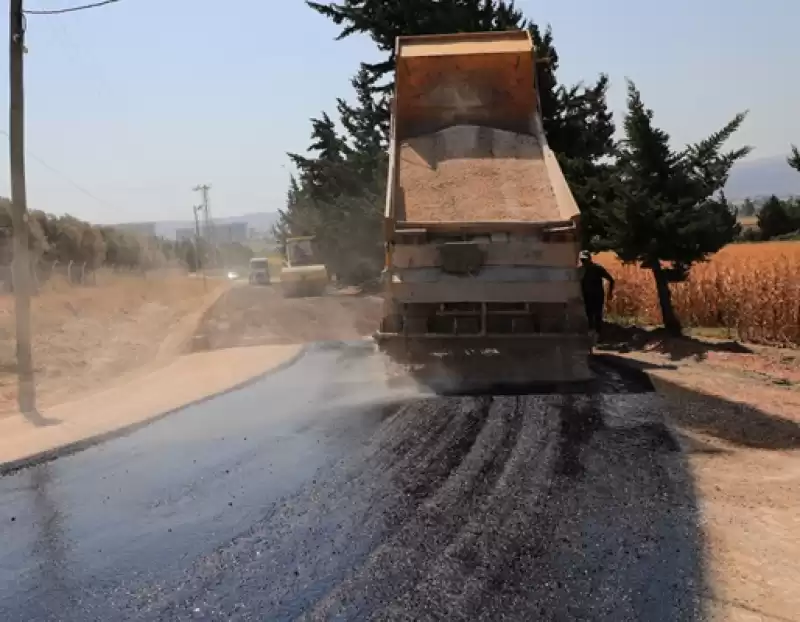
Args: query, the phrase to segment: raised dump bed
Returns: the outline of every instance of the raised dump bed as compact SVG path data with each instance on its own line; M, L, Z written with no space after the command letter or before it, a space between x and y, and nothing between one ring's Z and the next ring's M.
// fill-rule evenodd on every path
M586 361L590 346L577 271L580 213L543 131L534 81L535 63L533 44L527 31L506 32L398 38L396 78L385 223L386 258L384 319L376 337L381 346L395 355L414 353L425 357L436 351L515 350L515 356L532 356L532 380L561 381L585 379L590 376Z

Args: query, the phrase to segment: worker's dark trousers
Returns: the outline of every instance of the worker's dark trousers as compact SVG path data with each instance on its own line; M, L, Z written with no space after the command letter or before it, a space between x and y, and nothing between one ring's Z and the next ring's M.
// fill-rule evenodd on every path
M589 297L584 299L585 309L590 330L594 331L599 335L603 329L604 297Z

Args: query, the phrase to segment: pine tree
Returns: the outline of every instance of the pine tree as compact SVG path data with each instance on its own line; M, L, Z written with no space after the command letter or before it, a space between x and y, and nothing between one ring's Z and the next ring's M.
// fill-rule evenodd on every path
M319 223L312 207L313 201L305 195L295 176L291 176L284 209L278 211L278 219L271 229L274 237L281 247L281 252L285 251L285 242L288 237L305 236L314 234Z
M311 143L308 150L312 157L289 153L289 157L299 172L299 181L304 193L314 199L328 199L345 191L353 183L352 176L345 165L351 150L345 138L339 134L334 123L326 113L319 119L312 119Z
M363 65L370 77L371 86L378 92L389 93L393 86L391 82L381 82L395 67L395 40L398 35L409 35L504 30L526 27L523 15L512 2L493 0L406 0L402 2L381 0L344 0L340 2L306 2L310 7L342 27L338 40L343 39L354 34L368 34L380 51L388 55L384 61Z
M614 128L611 115L606 106L607 76L601 76L596 84L590 87L579 85L567 89L559 85L555 75L559 64L559 58L553 43L553 35L549 28L543 32L510 2L498 0L410 0L402 2L386 2L382 0L346 0L338 3L306 2L309 6L342 27L338 40L356 34L366 34L375 42L379 50L387 55L386 59L377 63L363 65L368 87L375 93L389 93L393 88L393 82L385 79L395 70L395 39L401 35L443 34L462 32L497 31L520 29L529 31L537 51L536 81L542 108L543 125L553 150L569 158L582 157L597 158L609 154Z
M341 98L337 100L337 108L341 123L349 136L350 150L347 161L364 181L371 181L387 156L388 140L388 121L383 110L385 104L377 100L370 87L369 70L363 65L351 82L356 94L356 105L351 105Z
M758 218L758 226L763 240L767 240L793 232L795 228L787 204L776 196L772 195L763 205L759 211Z
M791 147L791 155L787 159L788 164L794 169L800 173L800 150L798 150L797 146L793 145Z
M375 98L368 87L366 70L362 68L352 81L356 98L352 104L339 98L337 108L345 134L338 131L336 123L326 114L312 121L312 139L307 155L288 154L298 171L298 176L291 179L285 208L272 232L282 244L288 236L315 235L320 254L333 273L346 282L377 275L382 265L382 242L381 229L387 165L386 121Z
M349 240L359 247L351 249L353 254L369 258L375 270L380 269L380 230L385 193L389 123L389 94L393 87L390 76L394 69L394 46L397 35L528 29L537 48L536 78L544 125L552 148L557 152L589 227L601 221L592 215L601 209L609 193L605 177L610 175L609 166L598 162L612 152L614 127L606 104L607 78L602 75L595 85L586 88L581 85L567 89L559 85L555 75L559 61L549 29L542 33L536 25L527 21L513 3L497 0L410 0L404 3L373 0L344 0L338 3L307 3L342 27L340 39L356 33L368 34L386 56L382 62L363 64L351 83L355 92L354 100L337 100L337 110L344 133L337 132L336 124L326 115L312 121L312 142L307 155L289 154L298 171L297 184L302 200L288 201L278 226L284 236L295 228L313 226L329 262L352 263L341 259L347 252L343 240Z
M605 215L606 244L625 262L637 262L652 271L658 295L665 327L672 333L681 332L681 324L673 308L669 283L686 280L692 264L706 259L736 237L740 230L734 211L721 192L733 164L750 152L747 147L727 152L723 152L724 145L740 126L746 115L740 114L720 130L702 141L677 152L670 148L668 134L653 125L653 111L647 108L634 84L628 82L628 108L624 123L625 137L620 146L616 170L618 179L614 192L618 197L614 208Z
M384 61L363 66L363 85L377 96L386 95L394 86L387 78L395 68L395 40L398 35L410 35L524 29L529 31L537 50L536 81L541 107L543 125L551 148L557 153L565 174L584 216L584 236L587 241L600 233L597 229L602 221L594 215L604 209L604 198L608 193L605 178L609 173L607 166L598 162L612 154L614 127L612 115L607 106L608 77L601 75L596 83L589 86L579 85L568 88L559 85L556 75L559 59L550 29L542 32L536 24L526 19L513 2L494 0L409 0L402 2L387 2L383 0L344 0L340 2L308 2L309 6L342 27L339 40L355 34L367 34L386 56ZM378 111L383 117L383 131L388 130L388 110L384 97Z

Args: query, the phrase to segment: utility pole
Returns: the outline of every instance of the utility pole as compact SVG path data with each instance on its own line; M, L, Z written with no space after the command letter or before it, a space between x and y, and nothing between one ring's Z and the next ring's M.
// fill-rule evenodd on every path
M16 346L18 381L18 406L20 411L27 414L35 413L36 407L31 341L31 265L29 249L29 234L26 192L24 130L24 61L25 45L24 41L25 27L23 11L23 0L10 0L9 27L9 130L11 182L11 210L13 233L13 256L12 275L15 300Z
M200 243L199 242L201 236L199 220L198 211L202 210L202 206L193 206L193 212L195 225L196 235L196 242Z
M204 208L201 206L193 206L193 212L195 224L196 235L195 240L195 256L196 268L199 268L201 272L203 280L204 290L207 290L206 276L203 261L202 263L200 245L201 237L199 219L198 213Z
M209 203L209 191L212 187L206 183L193 188L194 191L201 193L202 199L201 208L203 211L204 219L203 223L205 236L207 236L209 245L212 250L212 255L216 260L216 246L213 229L213 223L210 212Z

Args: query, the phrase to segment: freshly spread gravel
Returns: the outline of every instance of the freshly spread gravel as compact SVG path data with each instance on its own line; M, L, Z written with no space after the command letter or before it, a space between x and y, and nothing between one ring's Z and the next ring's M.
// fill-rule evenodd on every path
M464 222L505 220L550 221L559 219L559 210L542 155L541 146L534 136L483 127L463 125L407 140L400 144L398 220L418 222Z

